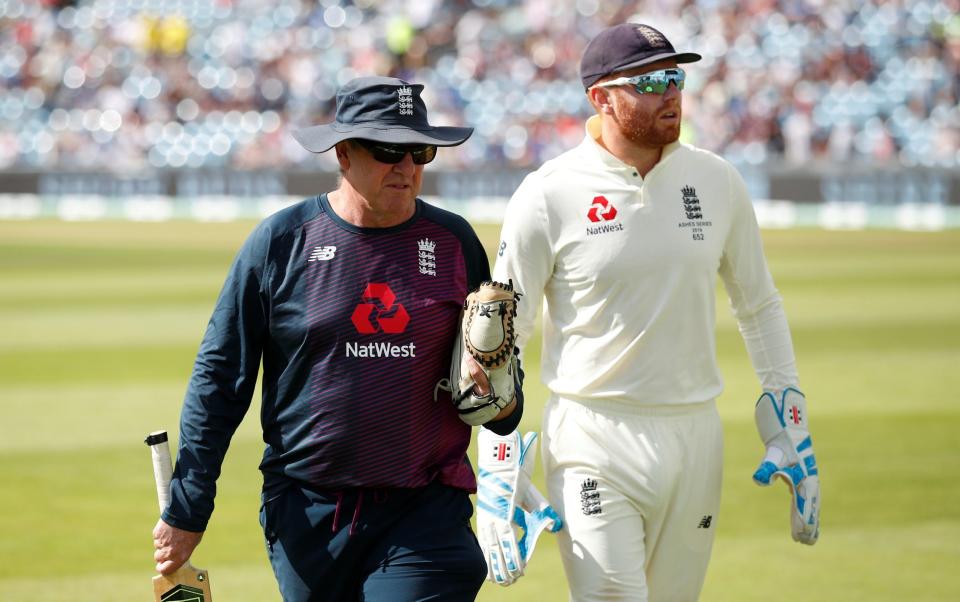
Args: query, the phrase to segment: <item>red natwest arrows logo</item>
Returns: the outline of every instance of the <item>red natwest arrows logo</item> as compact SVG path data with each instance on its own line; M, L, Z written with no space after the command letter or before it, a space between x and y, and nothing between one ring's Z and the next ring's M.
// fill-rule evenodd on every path
M362 295L364 302L358 305L350 318L360 334L372 334L378 332L393 334L404 332L410 318L403 305L396 303L396 296L387 283L369 283Z
M617 216L617 210L603 195L594 197L587 215L588 219L592 222L611 221Z

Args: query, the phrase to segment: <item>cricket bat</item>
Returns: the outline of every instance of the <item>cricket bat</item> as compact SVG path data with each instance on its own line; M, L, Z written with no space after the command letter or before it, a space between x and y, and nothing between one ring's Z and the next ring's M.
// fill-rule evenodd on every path
M212 602L212 599L207 570L197 569L187 562L171 575L156 575L153 579L155 602ZM158 499L161 512L165 510L170 501L170 484L173 468L166 431L157 431L149 434L145 442L151 449Z

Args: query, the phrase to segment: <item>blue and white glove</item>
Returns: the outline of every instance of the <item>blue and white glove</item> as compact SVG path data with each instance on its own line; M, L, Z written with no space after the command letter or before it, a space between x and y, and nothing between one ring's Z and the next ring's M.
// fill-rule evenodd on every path
M755 419L760 436L766 447L765 456L752 478L759 485L768 486L777 476L789 485L792 494L791 515L791 528L793 540L812 546L819 537L819 518L821 501L818 472L809 432L805 396L798 390L789 386L780 392L763 392L755 407Z
M507 436L500 436L486 429L480 429L478 436L478 461L477 528L479 542L488 566L488 580L504 586L510 585L523 575L525 566L533 554L537 540L544 529L555 532L562 528L562 520L531 482L536 456L537 432L528 433L522 438L517 430ZM518 539L518 531L523 535Z

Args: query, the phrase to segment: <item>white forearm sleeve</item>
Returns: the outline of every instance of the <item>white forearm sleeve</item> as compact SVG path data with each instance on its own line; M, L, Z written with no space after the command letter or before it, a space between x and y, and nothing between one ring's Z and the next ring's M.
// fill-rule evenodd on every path
M774 284L766 263L758 224L743 178L731 169L732 200L735 213L735 220L726 244L720 274L730 297L732 310L747 348L752 364L764 390L771 391L799 385L791 336L782 303L782 299Z
M780 295L776 294L755 312L738 318L739 330L745 342L752 364L764 390L779 390L789 386L797 386L799 382L791 335Z

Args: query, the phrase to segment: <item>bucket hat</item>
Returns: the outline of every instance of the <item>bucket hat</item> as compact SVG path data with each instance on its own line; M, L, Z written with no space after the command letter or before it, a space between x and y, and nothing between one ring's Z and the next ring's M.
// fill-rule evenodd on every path
M455 146L463 143L473 132L473 128L430 125L427 118L427 109L421 97L423 85L409 83L396 78L372 76L352 79L337 92L335 120L331 123L317 125L294 131L292 136L307 150L316 153L325 152L342 140L357 138L395 144L423 144L439 146Z

